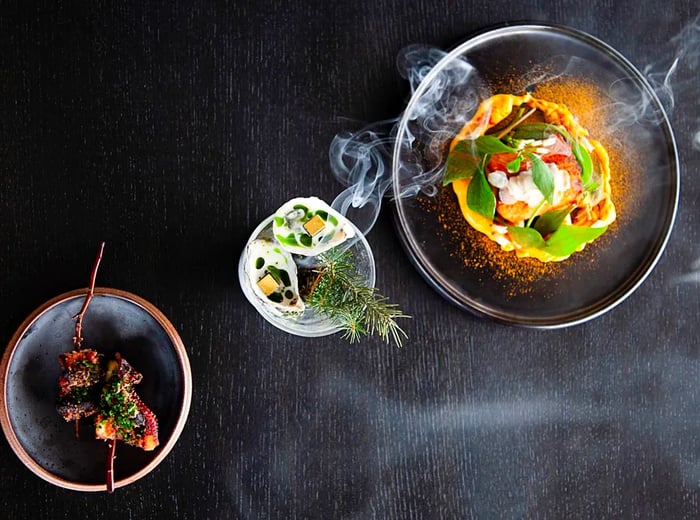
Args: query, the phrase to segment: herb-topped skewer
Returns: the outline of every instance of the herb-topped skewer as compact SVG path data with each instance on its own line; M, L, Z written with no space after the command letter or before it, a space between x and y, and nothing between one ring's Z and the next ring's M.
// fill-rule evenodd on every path
M107 462L107 491L111 493L114 488L114 471L113 466L117 440L150 452L159 445L157 417L139 398L134 388L142 379L142 374L134 369L119 353L115 353L114 358L109 361L105 370L104 383L100 396L97 415L95 421L95 438L108 441L109 447Z
M59 362L63 371L59 379L59 397L57 409L66 421L75 421L76 438L79 432L79 420L85 417L95 416L95 437L108 442L106 469L106 490L111 494L114 490L114 464L116 444L120 440L149 452L159 445L157 416L140 400L133 387L141 381L142 375L137 371L118 353L106 364L106 368L102 368L102 356L95 349L83 349L82 322L94 294L97 273L104 249L104 241L100 247L91 274L89 288L79 312L73 317L75 321L74 350L59 356Z

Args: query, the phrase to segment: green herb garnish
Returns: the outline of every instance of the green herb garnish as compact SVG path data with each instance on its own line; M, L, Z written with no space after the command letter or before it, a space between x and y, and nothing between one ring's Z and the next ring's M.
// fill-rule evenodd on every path
M577 251L580 246L596 239L607 230L607 226L592 228L588 228L571 225L562 225L545 240L542 236L535 228L531 228L515 226L508 226L508 232L512 239L522 247L539 249L557 257L563 257L568 256Z
M480 162L478 157L476 157L473 142L472 140L462 140L457 143L448 156L446 166L446 170L443 179L443 185L447 185L456 180L463 179L470 179L479 167Z
M517 153L517 150L503 143L499 138L492 136L485 135L479 137L475 140L474 140L478 153L483 156L491 154L502 153Z
M548 212L542 215L535 220L533 227L543 236L545 236L554 232L560 227L566 218L573 210L575 206L569 206L561 209Z
M68 402L72 401L76 403L80 404L88 400L90 387L75 387L70 390L66 399Z
M496 135L484 135L474 139L465 139L458 142L448 155L443 182L443 186L460 179L471 179L478 173L480 164L485 165L493 154L504 153L513 153L517 156L507 164L506 168L509 173L517 173L520 169L522 158L527 157L532 163L533 182L551 205L554 192L554 182L552 173L541 158L524 147L518 147L519 142L533 139L540 140L545 139L558 132L572 147L572 152L581 168L581 179L584 190L592 192L598 188L598 184L593 180L594 174L593 161L587 149L562 126L550 123L539 122L527 123L522 122L533 112L531 111L519 117L505 129ZM484 196L472 199L480 204L474 207L468 204L471 209L481 214L484 208L482 204ZM483 195L483 186L479 186L478 194Z
M552 205L554 190L554 181L552 173L549 168L540 157L532 153L524 153L532 161L532 175L534 183L547 201Z
M543 140L551 136L557 130L556 126L550 123L538 122L531 123L524 123L514 129L511 134L511 138L519 140L531 139L538 140Z
M120 435L125 436L131 434L135 424L135 418L137 414L137 408L135 403L127 399L127 389L123 388L123 384L118 377L112 377L105 386L102 392L99 405L100 413L103 417L111 419L116 428L120 431Z
M590 242L594 240L603 234L607 230L607 226L599 227L584 227L569 225L562 225L548 238L546 250L556 256L567 256L575 252L582 244Z
M491 220L495 217L496 200L495 195L491 187L486 178L483 167L479 167L468 186L467 191L467 204L472 210Z
M531 162L532 180L544 199L522 226L508 226L509 234L514 241L522 247L538 249L559 257L570 255L584 244L593 240L606 231L607 227L588 228L564 224L569 214L575 209L574 205L550 211L541 216L536 215L547 203L554 204L555 183L552 171L542 158L538 149L542 140L548 139L557 134L571 146L571 152L581 168L581 183L584 190L589 193L595 192L599 187L595 180L597 164L584 144L572 136L564 126L545 122L525 122L536 109L526 112L522 105L504 129L492 129L486 134L474 139L463 139L456 143L447 158L443 185L462 179L470 179L466 195L466 205L473 211L491 220L495 219L496 199L495 190L486 177L486 166L495 154L513 154L504 166L509 174L519 174L524 159Z
M506 166L508 172L511 173L515 173L519 172L521 166L522 158L519 154L515 159L509 162Z
M584 190L589 192L593 192L597 190L599 186L593 179L594 170L592 158L587 150L576 140L572 145L572 152L579 163L581 167L581 179Z
M402 346L402 340L408 336L397 323L397 319L410 317L402 312L396 304L388 303L387 298L379 294L375 288L366 286L364 281L357 273L350 251L340 252L332 250L318 256L319 264L312 270L300 271L302 282L301 296L308 307L326 316L344 331L343 336L352 343L358 341L362 336L376 334L388 342L390 337L397 346Z
M546 247L546 243L540 233L534 228L515 226L508 226L508 232L512 239L522 247L544 250Z

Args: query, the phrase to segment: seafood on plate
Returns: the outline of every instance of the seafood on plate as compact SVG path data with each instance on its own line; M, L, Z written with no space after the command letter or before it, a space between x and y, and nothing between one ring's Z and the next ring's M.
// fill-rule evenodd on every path
M108 361L98 407L98 412L95 419L95 435L97 439L106 440L118 440L147 451L155 449L159 445L157 417L141 400L133 387L142 381L142 374L135 369L117 352L112 360Z
M297 266L291 254L278 243L271 239L265 238L258 238L248 243L245 253L246 257L245 271L253 291L261 304L278 314L293 316L301 314L305 308L304 303L299 294L299 288Z
M59 388L57 408L60 415L68 422L77 421L83 418L93 416L97 411L97 399L103 374L101 363L102 355L93 349L83 349L67 352L59 355L59 363L62 370L59 380Z
M530 93L522 95L498 94L483 101L472 118L451 142L443 180L443 185L451 185L457 197L462 214L471 226L499 244L504 251L515 251L519 257L533 257L545 262L564 260L603 234L616 217L611 191L609 156L601 143L593 139L566 106L534 97Z
M79 426L81 419L94 416L95 437L109 442L109 452L106 475L106 490L111 493L114 489L114 463L116 443L120 441L147 451L152 451L159 445L157 417L141 400L133 387L142 381L142 374L137 371L118 353L105 363L104 356L95 349L83 348L82 323L95 292L96 277L104 249L104 241L97 254L91 274L89 288L79 312L73 318L75 322L75 334L73 338L73 350L59 355L60 372L57 411L65 420L75 422L76 437L79 437Z
M270 227L248 243L244 252L244 271L248 282L260 305L275 315L293 318L300 316L306 308L299 289L299 266L312 267L317 257L355 236L355 230L346 218L334 210L324 201L316 197L297 197L283 204L272 216Z
M316 197L301 197L292 199L280 207L275 213L273 219L273 230L274 238L290 253L306 256L316 256L338 245L355 235L354 230L345 217L338 213L322 200Z

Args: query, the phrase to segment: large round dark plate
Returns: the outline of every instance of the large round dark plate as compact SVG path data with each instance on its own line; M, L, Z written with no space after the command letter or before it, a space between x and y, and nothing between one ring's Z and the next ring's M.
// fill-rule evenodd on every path
M80 438L76 438L73 424L64 422L55 409L60 371L58 355L71 350L75 323L72 317L78 313L84 300L86 290L77 290L59 296L47 302L33 312L14 334L2 359L0 370L0 422L11 447L24 464L38 476L58 486L81 491L100 491L106 489L107 443L94 439L94 429L89 419L82 420ZM144 476L156 467L173 448L185 424L190 405L192 388L189 361L180 337L166 317L151 304L133 294L113 289L97 288L83 321L84 347L92 348L108 356L118 352L144 376L136 390L142 400L158 416L160 446L150 453L118 442L115 463L115 487L125 486Z
M510 25L479 34L440 59L417 87L399 125L393 160L395 215L400 237L411 260L427 281L444 297L461 308L498 321L532 327L553 328L577 324L599 316L625 299L643 282L658 261L667 242L675 216L679 190L679 174L677 152L670 125L657 96L634 66L610 46L588 35L569 28L541 25ZM598 109L608 122L600 135L591 135L608 146L621 146L623 160L611 174L624 176L613 181L613 197L618 208L618 219L604 236L567 260L548 267L547 273L537 277L518 279L499 271L501 262L496 257L474 262L474 257L484 258L483 242L467 232L457 247L454 237L462 232L436 211L426 211L444 198L425 195L426 182L436 187L440 180L436 178L446 147L482 99L494 93L519 93L536 85L570 80L593 83L606 96ZM497 250L493 255L515 255ZM424 191L414 196L419 187Z

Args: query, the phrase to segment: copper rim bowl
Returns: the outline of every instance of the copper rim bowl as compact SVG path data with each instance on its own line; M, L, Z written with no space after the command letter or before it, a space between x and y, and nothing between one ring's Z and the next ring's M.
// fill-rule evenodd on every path
M65 422L55 409L60 371L58 355L71 349L74 330L73 316L79 311L88 289L80 289L60 295L43 304L29 315L11 338L0 365L0 423L12 449L26 467L41 478L57 486L78 491L106 491L106 475L107 443L95 439L90 419L82 420L79 439L73 425ZM145 476L160 464L176 444L186 422L191 402L192 380L188 357L179 334L170 322L155 306L134 294L110 288L97 288L83 322L84 347L93 348L107 356L119 351L144 377L136 389L140 397L158 416L160 445L150 453L118 442L114 471L115 488L126 486Z

